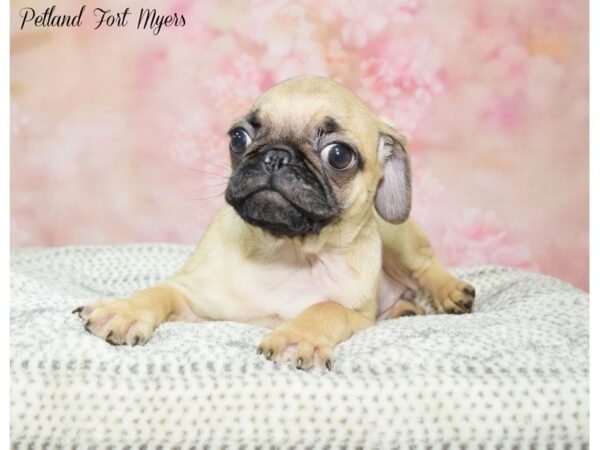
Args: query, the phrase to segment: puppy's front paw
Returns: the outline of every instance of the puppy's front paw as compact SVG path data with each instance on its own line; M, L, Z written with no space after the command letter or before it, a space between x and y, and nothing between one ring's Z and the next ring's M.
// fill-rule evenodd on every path
M436 302L439 309L444 312L452 314L461 314L471 312L472 307L475 297L475 288L470 284L458 279L453 279L434 294L434 299Z
M335 346L322 336L320 336L310 330L294 326L291 321L282 325L271 332L264 336L260 344L257 349L257 353L261 354L269 360L282 361L290 361L297 369L308 369L314 366L324 367L331 371L333 362L333 347Z
M138 307L129 300L111 300L98 302L77 308L72 312L77 314L85 321L84 328L89 332L105 340L112 345L133 345L144 344L151 336L156 326L154 318L149 311Z

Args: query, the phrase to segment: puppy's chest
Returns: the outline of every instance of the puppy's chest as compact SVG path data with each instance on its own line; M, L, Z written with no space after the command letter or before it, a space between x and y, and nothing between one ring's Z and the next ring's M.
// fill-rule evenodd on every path
M353 301L353 293L348 291L349 279L352 275L352 270L343 257L336 254L323 255L284 259L276 263L267 264L253 263L244 268L245 286L240 285L236 295L241 301L241 309L249 316L259 315L277 316L282 319L290 319L295 317L308 307L314 304L328 300L336 301L343 304L347 304Z

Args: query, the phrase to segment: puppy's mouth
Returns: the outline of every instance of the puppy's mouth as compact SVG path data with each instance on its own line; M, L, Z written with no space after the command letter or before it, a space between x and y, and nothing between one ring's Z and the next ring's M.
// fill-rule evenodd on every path
M248 196L236 209L239 215L250 224L257 226L277 236L283 236L292 237L302 235L319 233L322 228L329 222L328 218L317 217L308 211L305 211L285 198L282 194L275 190L269 189L265 189L256 192Z
M271 159L262 152L253 156L236 168L231 177L226 192L226 200L247 223L258 227L278 237L293 237L311 234L317 234L328 224L335 220L339 215L340 210L332 190L324 178L315 173L296 155L274 169Z

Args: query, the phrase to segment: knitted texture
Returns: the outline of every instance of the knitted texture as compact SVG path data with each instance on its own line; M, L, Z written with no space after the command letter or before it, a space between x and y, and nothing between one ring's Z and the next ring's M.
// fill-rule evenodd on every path
M70 311L79 305L114 295L126 295L165 279L185 261L194 248L182 245L142 244L118 246L83 246L48 249L15 249L11 259L11 436L12 448L163 448L363 448L368 449L444 447L457 448L510 448L588 446L588 295L562 281L534 273L492 266L456 269L454 273L477 287L473 314L405 317L381 322L336 347L333 371L299 371L290 365L273 363L256 354L255 349L267 329L235 322L167 323L160 326L146 346L112 346L84 331L81 320Z

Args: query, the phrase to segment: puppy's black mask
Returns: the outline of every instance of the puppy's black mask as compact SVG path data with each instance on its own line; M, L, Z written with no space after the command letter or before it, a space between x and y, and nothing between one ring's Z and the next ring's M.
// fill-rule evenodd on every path
M341 212L333 190L321 168L315 162L310 160L295 146L281 143L268 143L249 150L242 155L235 155L232 150L232 161L234 169L229 181L225 196L226 200L246 222L259 227L276 236L293 237L319 233L323 227L335 220Z

